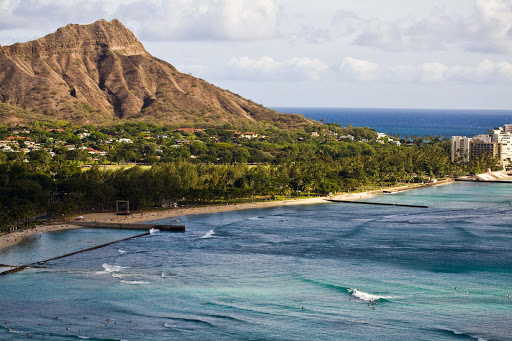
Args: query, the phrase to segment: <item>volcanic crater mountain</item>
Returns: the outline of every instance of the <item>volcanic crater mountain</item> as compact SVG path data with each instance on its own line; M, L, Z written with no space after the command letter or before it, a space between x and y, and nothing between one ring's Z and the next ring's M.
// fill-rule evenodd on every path
M70 24L42 38L25 43L19 43L9 46L0 46L0 123L13 123L36 119L64 120L76 123L102 124L113 123L122 120L140 120L163 124L218 125L224 123L240 124L260 121L271 122L283 126L295 127L308 124L308 120L299 115L286 115L273 111L233 93L215 86L201 79L180 72L170 64L149 54L131 31L115 18L109 22L103 20L87 25Z

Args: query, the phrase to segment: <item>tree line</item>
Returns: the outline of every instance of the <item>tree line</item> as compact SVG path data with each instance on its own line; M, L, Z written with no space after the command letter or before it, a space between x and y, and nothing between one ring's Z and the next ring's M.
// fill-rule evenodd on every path
M407 146L401 146L325 140L324 142L299 145L291 143L281 151L279 162L270 162L254 165L239 162L213 163L206 160L202 162L179 156L168 162L160 162L149 168L136 167L116 170L105 170L96 166L84 171L74 161L42 159L36 155L24 161L0 158L0 226L27 224L39 216L57 217L78 212L112 210L116 200L129 200L131 206L136 210L170 201L181 203L204 203L248 199L312 194L321 195L389 185L404 182L422 182L431 179L481 172L495 165L495 160L484 158L470 164L458 165L450 163L450 142L445 140L439 140Z

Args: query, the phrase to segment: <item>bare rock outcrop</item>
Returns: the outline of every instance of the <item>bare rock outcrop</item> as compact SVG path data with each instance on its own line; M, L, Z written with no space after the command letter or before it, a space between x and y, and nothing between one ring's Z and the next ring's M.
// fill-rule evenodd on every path
M134 119L162 123L210 125L256 121L266 121L288 126L299 126L309 123L301 116L280 114L230 92L219 88L201 79L181 73L170 64L150 55L130 30L115 18L109 22L101 20L89 25L68 25L42 38L29 42L0 47L0 102L30 112L37 112L51 119L60 119L78 123L103 124L125 119Z

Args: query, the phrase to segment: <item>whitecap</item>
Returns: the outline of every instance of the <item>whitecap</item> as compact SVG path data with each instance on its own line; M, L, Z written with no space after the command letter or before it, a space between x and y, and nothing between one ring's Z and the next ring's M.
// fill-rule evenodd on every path
M207 239L212 238L215 233L213 229L211 230L201 237L198 239Z
M117 265L110 265L106 263L105 262L102 266L105 272L110 273L119 272L126 268L126 267L121 266Z
M121 280L121 283L129 284L133 285L137 285L148 284L150 283L146 281L133 281Z
M352 291L352 296L353 296L364 301L371 302L379 300L381 297L371 294L360 291L356 289L355 289L353 290Z
M121 278L126 277L128 276L117 273L112 273L112 275L111 273L112 277L117 278Z
M83 339L90 339L90 337L82 336L78 335L78 338Z
M165 322L164 327L169 328L177 328L177 325L166 323Z
M18 331L13 329L9 329L9 332L15 334L24 334L26 333L22 331Z
M151 235L153 235L160 231L159 229L151 228L149 231Z
M123 254L127 252L128 251L125 251L120 249L117 251L121 254Z

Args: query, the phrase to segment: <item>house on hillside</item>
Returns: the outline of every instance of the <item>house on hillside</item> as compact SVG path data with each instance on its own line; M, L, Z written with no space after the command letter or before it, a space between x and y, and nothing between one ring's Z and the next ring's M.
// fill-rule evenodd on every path
M84 139L90 136L92 134L88 132L81 132L83 133L79 133L78 136L80 139Z
M338 136L340 137L337 139L341 140L344 139L348 139L354 141L355 139L355 137L349 134L345 134L347 135Z
M205 129L188 128L182 128L175 130L175 131L183 133L195 133L201 131L205 131Z
M252 132L243 132L245 133L240 133L239 137L240 136L242 138L251 139L258 138L259 136L259 134Z

